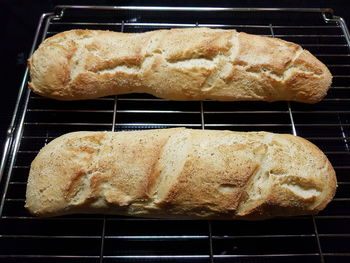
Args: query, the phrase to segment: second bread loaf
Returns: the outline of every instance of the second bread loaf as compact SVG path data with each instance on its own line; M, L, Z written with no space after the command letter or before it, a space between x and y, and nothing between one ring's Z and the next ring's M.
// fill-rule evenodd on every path
M78 100L95 98L103 96L130 93L148 93L158 97L173 100L202 100L206 99L224 101L256 100L269 101L287 100L311 103L319 102L326 94L331 84L332 77L327 67L316 58L298 45L286 41L228 30L201 28L161 30L135 34L90 30L74 30L61 33L47 39L42 43L29 60L31 81L29 85L34 92L43 96L60 100Z
M325 155L314 145L300 137L262 132L256 133L243 133L228 131L193 130L178 128L172 129L125 132L79 132L67 134L56 139L43 148L32 163L27 187L26 206L31 213L40 216L50 216L77 213L108 213L133 216L156 217L185 217L243 219L261 219L276 216L315 214L326 206L334 196L336 185L335 172Z

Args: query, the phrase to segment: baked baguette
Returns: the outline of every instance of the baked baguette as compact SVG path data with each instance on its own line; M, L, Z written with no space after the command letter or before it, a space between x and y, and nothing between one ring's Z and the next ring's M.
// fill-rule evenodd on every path
M170 129L124 132L77 132L64 135L52 141L41 150L31 165L26 194L26 207L32 214L40 216L52 216L76 213L103 213L147 217L157 217L237 219L261 219L278 216L315 214L326 206L335 194L336 184L335 172L325 155L314 145L299 137L261 132L246 133L227 131L194 130L181 128Z
M230 30L199 28L150 31L146 33L133 34L106 31L74 30L61 33L47 39L42 43L29 60L31 80L29 87L36 93L46 97L61 100L79 100L130 93L148 93L161 98L173 100L212 100L227 101L254 100L271 101L286 100L313 103L320 101L326 94L331 84L332 77L327 67L316 58L298 45L278 39L248 34Z

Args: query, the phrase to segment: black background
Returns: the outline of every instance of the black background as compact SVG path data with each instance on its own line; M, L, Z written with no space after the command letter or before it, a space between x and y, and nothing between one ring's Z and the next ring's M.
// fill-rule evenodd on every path
M335 15L342 16L346 21L349 27L350 15L350 1L346 0L320 1L299 1L297 0L289 1L199 1L195 0L191 1L172 1L168 0L158 1L69 1L7 0L0 0L0 20L1 52L0 67L1 71L0 126L0 142L1 150L6 135L6 131L10 123L17 95L23 76L26 67L26 63L32 43L39 18L42 13L51 11L55 5L62 4L97 5L151 5L174 6L208 6L241 7L322 7L334 9Z

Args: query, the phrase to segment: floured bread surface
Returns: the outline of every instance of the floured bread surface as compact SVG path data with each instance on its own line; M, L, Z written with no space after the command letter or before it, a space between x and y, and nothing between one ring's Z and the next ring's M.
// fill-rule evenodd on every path
M335 194L336 184L335 172L325 155L313 144L299 137L261 132L253 133L245 133L226 131L196 130L178 128L170 129L124 132L77 132L64 135L52 141L42 149L32 163L28 180L26 199L26 207L32 214L40 216L51 216L78 213L102 213L149 217L205 218L250 219L260 219L278 216L314 214L323 209L331 200Z
M318 102L325 96L331 84L332 77L327 67L316 58L298 45L286 41L228 30L201 28L162 30L136 34L88 30L75 30L63 32L47 39L42 43L29 60L29 66L31 78L30 87L35 93L51 98L62 100L78 100L95 98L103 96L130 93L148 93L158 97L173 100L202 100L207 99L223 101L257 100L268 101L289 100L310 103Z

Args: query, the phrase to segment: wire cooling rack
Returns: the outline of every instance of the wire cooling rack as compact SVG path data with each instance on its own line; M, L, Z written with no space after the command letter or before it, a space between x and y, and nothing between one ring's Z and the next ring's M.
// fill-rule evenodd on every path
M267 103L263 102L177 102L160 99L144 94L134 94L107 97L86 101L65 102L46 99L31 93L27 88L28 72L24 76L12 122L9 128L0 167L1 185L0 230L0 262L217 262L350 262L350 155L349 151L350 89L350 71L349 34L343 19L333 15L332 9L217 8L201 8L89 6L57 6L53 13L42 14L33 43L32 52L42 40L59 32L79 28L108 30L126 32L142 32L159 29L200 26L230 29L280 38L297 43L310 51L328 66L334 76L333 85L327 97L319 103L312 105L284 102ZM30 164L40 148L61 134L77 130L116 131L175 127L179 126L200 129L226 129L238 131L266 131L297 134L310 140L324 151L336 169L339 187L335 198L325 210L316 216L281 218L258 222L230 221L166 220L97 215L75 215L43 219L32 217L24 208L25 189Z

